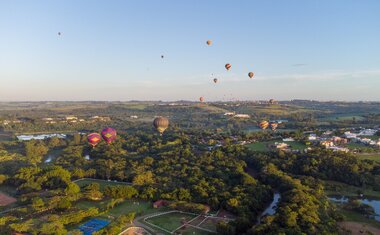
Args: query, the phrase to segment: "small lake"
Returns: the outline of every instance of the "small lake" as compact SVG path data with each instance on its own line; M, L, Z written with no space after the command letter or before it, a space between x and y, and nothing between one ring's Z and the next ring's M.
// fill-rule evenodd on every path
M260 224L262 218L267 215L274 215L276 212L277 206L279 202L281 197L280 193L275 193L274 196L273 200L269 206L263 211L259 217L257 224Z
M374 208L375 212L378 215L375 215L375 220L379 221L380 223L380 200L370 199L365 198L363 199L358 199L361 203L372 206ZM343 197L335 196L330 196L329 199L330 200L334 202L341 203L347 203L349 199L347 198L349 197L341 196Z

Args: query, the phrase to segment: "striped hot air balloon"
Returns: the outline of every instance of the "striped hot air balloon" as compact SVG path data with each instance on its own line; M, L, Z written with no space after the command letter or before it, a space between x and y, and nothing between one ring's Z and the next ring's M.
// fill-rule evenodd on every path
M273 123L270 123L271 128L274 132L277 128L278 126L278 123L275 122L271 122Z
M263 121L259 123L260 128L264 130L267 128L268 128L269 124L267 121Z
M101 135L97 133L92 133L88 135L87 138L88 141L91 146L92 144L92 147L95 147L101 140Z
M169 120L167 118L163 117L158 117L154 119L153 124L153 125L160 134L161 135L162 135L164 131L168 128L169 124Z
M103 139L109 144L113 142L116 138L117 134L115 129L108 127L104 129L103 129L101 133Z
M225 68L228 70L226 71L230 70L231 66L228 62L225 66Z
M248 74L249 78L253 78L254 74L253 72L249 72Z

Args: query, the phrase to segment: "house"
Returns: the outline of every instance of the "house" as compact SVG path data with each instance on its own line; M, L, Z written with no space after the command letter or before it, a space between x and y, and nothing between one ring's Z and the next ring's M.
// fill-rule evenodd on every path
M161 199L153 203L153 208L159 208L163 206L166 206L170 203L166 202L168 201L162 200Z
M250 115L246 114L237 114L233 116L236 118L250 118Z
M357 134L360 136L373 136L377 131L378 130L370 129L365 129L359 132L361 133Z
M320 145L326 147L324 148L328 148L334 146L334 145L333 141L329 140L325 140L327 141L322 141L321 140Z
M349 149L347 148L336 146L332 146L327 148L330 149L334 151L334 152L337 151L347 152L345 153L349 152Z
M289 145L285 143L277 143L276 141L275 146L277 149L284 149L289 147Z
M352 133L349 131L345 132L344 133L344 137L348 139L353 139L357 138L357 135L353 133Z
M293 138L289 137L290 138L284 138L283 141L286 142L291 142L295 141Z
M130 118L133 119L138 119L138 116L136 115L131 115Z
M78 118L74 116L67 116L65 117L66 121L71 121L79 119Z
M315 134L311 134L308 136L308 140L310 141L314 141L317 140L317 135Z
M235 112L228 112L224 113L224 116L231 116L235 115Z
M337 137L338 136L333 136L331 140L336 144L347 144L348 142L349 141L345 138Z

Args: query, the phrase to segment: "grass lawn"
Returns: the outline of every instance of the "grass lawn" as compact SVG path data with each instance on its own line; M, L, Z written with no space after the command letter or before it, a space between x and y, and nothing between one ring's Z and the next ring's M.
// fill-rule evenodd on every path
M269 151L268 148L267 148L265 143L261 142L257 142L253 143L246 145L248 148L254 151L262 152L266 152Z
M93 183L98 183L100 185L100 189L102 190L107 186L112 185L110 186L119 185L128 185L124 182L119 182L109 181L94 179L82 179L84 180L79 180L75 182L78 186L82 188L87 185Z
M342 205L337 205L338 210L343 214L345 222L346 221L351 221L363 223L369 224L377 228L380 228L380 222L376 221L377 220L367 218L361 214L353 211L343 209L341 206Z
M380 153L363 153L362 154L358 154L354 155L359 159L364 160L371 160L375 161L380 162Z
M334 181L324 181L325 193L330 196L335 195L352 197L354 196L358 196L358 192L359 190L363 193L365 197L368 197L376 199L380 199L380 191L375 191L371 189L373 188L363 188L357 187L342 183Z
M306 145L300 142L296 141L292 141L288 142L284 142L287 144L293 149L296 150L304 150L306 147Z
M261 142L257 142L246 145L248 148L254 151L262 152L266 152L270 151L270 150L269 146L274 144L276 142L280 143L284 141L281 140L273 140L275 141ZM290 142L283 142L287 144L292 148L290 149L299 150L304 150L306 147L307 146L302 143L297 141L294 141Z
M176 229L180 226L182 225L182 221L183 217L187 222L196 216L192 215L183 213L175 212L173 213L171 213L160 216L158 216L147 219L145 220L148 222L163 228L167 230L172 231Z
M217 232L216 231L216 226L219 221L223 221L223 219L222 219L209 218L205 220L199 227L200 227L213 231Z
M189 227L184 230L180 230L181 234L186 235L213 235L216 233L212 233L205 231L192 227Z

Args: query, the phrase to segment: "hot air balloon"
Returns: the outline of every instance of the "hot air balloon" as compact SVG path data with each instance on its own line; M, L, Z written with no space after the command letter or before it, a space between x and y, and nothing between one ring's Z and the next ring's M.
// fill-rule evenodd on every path
M115 129L108 127L104 129L103 130L101 133L103 139L109 144L113 142L116 138L116 136L117 134Z
M230 70L231 66L228 62L225 66L225 68L228 70L226 71Z
M253 78L254 74L253 72L249 72L248 75L250 78Z
M270 123L271 128L274 132L277 128L278 126L278 123L275 122L271 122L273 123Z
M217 83L219 81L217 80L219 79L215 78L213 79L214 83Z
M275 102L275 100L274 99L270 99L269 102L269 104L274 104Z
M96 133L92 133L88 135L87 138L88 141L91 146L92 144L92 147L94 147L100 142L102 137L101 136L100 134Z
M200 102L203 102L204 101L204 97L202 96L199 98Z
M267 128L268 128L269 124L267 121L263 121L259 123L260 128L264 130Z
M162 60L164 57L164 55L161 55Z
M207 40L206 44L207 42L207 46L208 44L209 46L213 43L212 42L211 40Z
M58 32L58 34L60 37L62 33L60 32Z
M153 124L153 125L160 134L162 137L163 132L168 128L169 124L169 120L167 118L163 117L158 117L154 119Z

